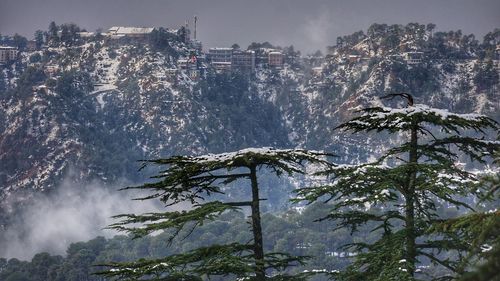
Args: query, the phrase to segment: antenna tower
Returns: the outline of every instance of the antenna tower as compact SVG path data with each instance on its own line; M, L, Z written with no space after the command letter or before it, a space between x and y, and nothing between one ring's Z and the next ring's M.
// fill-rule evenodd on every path
M198 19L196 15L194 17L194 40L198 39L197 38L197 21Z

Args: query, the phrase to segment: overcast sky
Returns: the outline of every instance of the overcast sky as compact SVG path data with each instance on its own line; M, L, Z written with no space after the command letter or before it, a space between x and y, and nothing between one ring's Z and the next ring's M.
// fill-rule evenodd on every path
M18 33L31 38L36 29L46 30L50 21L54 20L58 24L68 22L73 22L90 31L100 28L106 29L114 25L131 26L160 26L176 28L188 19L192 22L193 15L199 15L198 37L203 43L204 47L229 46L233 43L238 43L243 47L254 41L261 42L266 41L283 46L292 44L304 52L311 52L318 49L324 50L326 46L334 43L337 36L344 35L360 30L366 30L371 23L405 24L409 22L436 23L438 30L461 30L465 33L474 33L479 39L486 33L500 27L500 0L339 0L104 0L0 0L0 34L11 34Z

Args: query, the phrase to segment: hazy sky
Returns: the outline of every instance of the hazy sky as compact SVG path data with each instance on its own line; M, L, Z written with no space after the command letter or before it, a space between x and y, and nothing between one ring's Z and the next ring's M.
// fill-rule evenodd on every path
M177 27L196 14L199 18L198 38L203 42L204 47L229 46L233 43L238 43L243 47L254 41L262 42L267 41L281 46L293 44L298 49L308 52L318 49L324 50L325 46L333 44L337 36L344 35L360 30L366 30L371 23L405 24L409 22L436 23L438 30L461 30L465 33L473 33L480 38L486 33L500 27L500 0L359 0L178 0L0 0L0 34L13 34L17 32L25 36L31 37L36 29L46 30L50 21L54 20L58 23L73 22L90 31L100 28L106 29L114 25Z

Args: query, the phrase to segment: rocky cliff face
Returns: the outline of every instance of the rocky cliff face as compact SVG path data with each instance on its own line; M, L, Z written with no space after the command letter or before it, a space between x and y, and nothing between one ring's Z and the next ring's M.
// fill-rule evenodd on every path
M358 108L382 103L379 97L391 92L404 91L414 95L417 102L457 112L474 112L487 114L499 120L498 63L490 45L453 33L432 34L432 30L421 30L423 26L403 27L395 33L388 26L371 27L366 34L344 36L325 58L311 57L291 62L280 69L259 66L251 77L240 74L217 74L208 63L199 62L201 67L207 67L200 79L192 80L187 71L180 69L176 59L191 56L188 46L174 38L170 40L168 49L158 50L147 44L135 42L108 42L102 39L94 39L77 46L53 46L41 51L23 52L19 61L4 67L0 75L0 196L3 201L10 194L28 190L44 190L53 188L65 177L82 182L95 180L111 183L123 179L132 181L143 180L144 174L137 173L137 160L174 154L220 152L255 146L298 147L332 150L344 156L340 161L357 161L347 156L353 151L376 152L380 147L375 140L365 141L338 134L334 129L339 123L353 116Z

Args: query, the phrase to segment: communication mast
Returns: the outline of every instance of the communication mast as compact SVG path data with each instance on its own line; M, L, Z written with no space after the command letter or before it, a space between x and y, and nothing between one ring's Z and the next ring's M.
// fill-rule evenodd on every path
M185 39L184 39L186 43L190 41L190 35L189 22L187 19L185 22Z
M194 17L194 40L198 39L197 38L197 21L198 19L196 15Z

